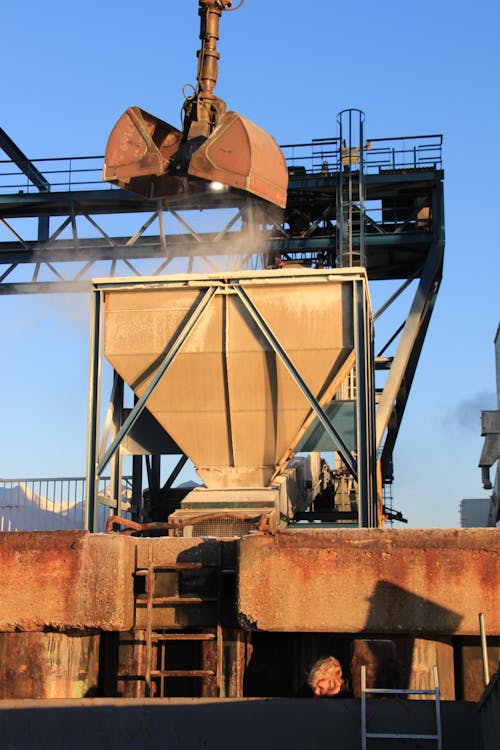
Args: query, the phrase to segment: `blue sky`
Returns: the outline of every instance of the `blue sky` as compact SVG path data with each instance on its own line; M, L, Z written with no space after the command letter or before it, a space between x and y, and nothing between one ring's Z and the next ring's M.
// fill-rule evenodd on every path
M423 0L416 7L391 0L342 4L321 0L306 5L275 0L247 0L239 11L222 16L218 96L273 134L280 144L336 135L336 113L353 106L366 112L365 135L371 138L444 133L446 251L444 278L404 419L395 456L394 501L415 526L456 526L460 499L484 496L477 464L481 448L479 411L495 407L494 337L500 317L498 215L500 159L498 124L500 117L500 4L495 0L467 3L460 0ZM155 0L140 7L128 0L69 4L58 0L43 4L29 0L21 4L7 3L2 10L1 36L5 70L0 125L31 158L102 154L112 126L126 107L136 104L177 126L184 83L195 81L198 20L196 0ZM88 338L88 300L84 295L35 297L0 297L2 362L0 381L3 394L0 473L1 477L82 475L85 463Z

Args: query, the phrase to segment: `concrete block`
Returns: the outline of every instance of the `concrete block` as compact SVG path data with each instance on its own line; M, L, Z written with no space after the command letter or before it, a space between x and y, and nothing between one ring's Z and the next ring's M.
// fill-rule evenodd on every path
M0 533L0 567L2 574L0 581L0 631L38 631L46 629L62 630L129 630L134 620L133 572L135 567L135 540L129 537L114 535L94 535L81 531L52 531L48 532L12 532Z
M239 548L238 613L242 627L266 631L356 633L407 633L411 634L466 635L478 633L478 612L484 612L489 634L500 634L500 535L497 529L339 530L292 530L272 535L252 535L242 539Z
M215 539L172 537L159 537L155 538L138 538L134 540L137 546L137 569L147 568L149 560L156 565L163 565L189 563L200 563L207 566L215 566L219 564L221 551L221 542Z

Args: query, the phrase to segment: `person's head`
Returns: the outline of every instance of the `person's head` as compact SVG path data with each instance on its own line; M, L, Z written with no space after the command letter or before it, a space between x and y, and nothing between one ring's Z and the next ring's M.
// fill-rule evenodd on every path
M308 674L307 681L315 696L322 697L337 695L341 691L343 686L342 669L339 661L334 656L322 658L315 662Z

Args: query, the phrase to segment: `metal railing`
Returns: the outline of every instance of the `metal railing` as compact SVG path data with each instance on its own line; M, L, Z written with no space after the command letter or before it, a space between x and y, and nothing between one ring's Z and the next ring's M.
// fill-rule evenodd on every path
M442 169L442 135L435 134L426 136L409 136L385 139L381 138L368 140L364 152L365 171L383 173L387 171L398 170Z
M31 162L46 178L50 185L50 190L54 192L103 189L115 189L110 183L102 182L102 171L104 156L96 156L67 157L35 159ZM29 174L24 174L15 163L9 160L0 160L0 192L4 194L16 193L21 195L27 193L31 194L40 192L31 180Z
M363 146L363 167L365 173L383 173L396 170L442 169L442 135L436 134L423 136L409 136L393 138L379 138L366 140ZM295 144L288 144L281 146L291 173L296 175L305 174L328 174L338 172L345 167L347 158L354 169L360 161L359 147L348 150L337 137L332 139L315 139L311 143Z
M427 135L370 139L366 141L363 148L364 173L382 173L394 170L442 169L442 135ZM50 191L56 192L86 190L111 190L114 186L102 181L103 155L91 156L32 159L31 163L50 182ZM320 138L307 143L287 144L281 146L291 174L327 174L339 172L345 164L345 149L341 146L339 138ZM0 160L0 194L38 193L38 187L11 160ZM357 162L356 156L350 153L351 163Z
M13 531L43 531L85 529L85 507L86 479L81 477L66 477L64 478L40 478L0 479L0 532ZM109 507L99 505L98 530L103 532L110 511ZM102 477L99 482L98 493L109 497L109 477ZM127 477L123 479L123 495L131 493L131 478Z

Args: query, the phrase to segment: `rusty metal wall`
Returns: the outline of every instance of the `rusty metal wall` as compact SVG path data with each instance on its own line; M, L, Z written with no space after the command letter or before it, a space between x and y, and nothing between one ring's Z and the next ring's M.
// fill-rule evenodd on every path
M0 633L0 699L36 699L81 698L98 694L99 656L99 634L43 632L24 632L22 633Z

